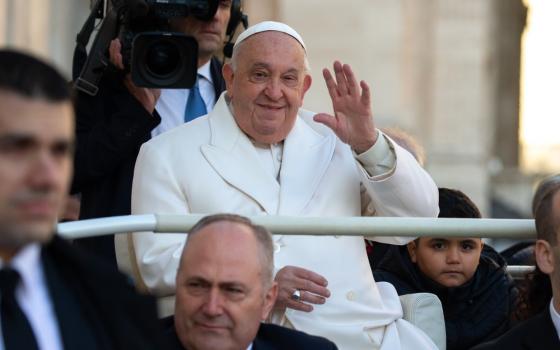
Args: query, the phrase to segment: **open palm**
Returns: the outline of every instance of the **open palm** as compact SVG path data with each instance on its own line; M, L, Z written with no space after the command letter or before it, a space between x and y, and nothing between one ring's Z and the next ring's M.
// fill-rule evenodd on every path
M333 65L335 79L327 68L323 70L323 75L333 104L334 116L326 113L322 113L315 115L314 120L327 126L332 129L337 136L344 142L350 145L353 149L359 153L363 152L370 148L375 142L377 137L371 109L371 95L369 87L365 81L361 81L358 85L353 72L349 65L335 61Z

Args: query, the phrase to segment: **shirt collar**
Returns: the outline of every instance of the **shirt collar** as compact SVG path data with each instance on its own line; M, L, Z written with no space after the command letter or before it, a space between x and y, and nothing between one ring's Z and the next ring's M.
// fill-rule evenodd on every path
M549 309L551 316L552 321L557 333L557 335L560 339L560 315L556 309L554 307L553 300L551 300L550 304Z
M199 68L198 69L197 73L203 77L209 82L211 83L212 81L210 69L211 61L209 61Z
M41 248L39 243L33 243L27 245L18 252L11 261L9 265L19 273L21 277L22 286L24 291L31 286L36 285L36 281L40 278L40 258ZM3 262L0 262L0 266L8 265Z

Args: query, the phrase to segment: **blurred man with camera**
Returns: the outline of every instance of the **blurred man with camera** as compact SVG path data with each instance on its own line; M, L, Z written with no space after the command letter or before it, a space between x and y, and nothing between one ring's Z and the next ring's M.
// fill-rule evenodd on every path
M192 89L160 89L141 88L134 85L129 74L125 74L121 47L122 43L117 39L112 41L109 50L112 65L102 77L97 95L93 97L78 91L76 102L77 118L77 148L75 160L75 176L72 188L72 193L81 193L81 219L130 214L130 197L133 172L136 157L142 143L176 126L205 114L211 110L221 92L226 88L221 73L221 63L214 57L223 47L228 26L235 29L237 23L229 24L232 11L240 11L239 0L218 0L218 8L212 19L208 21L201 20L194 16L169 19L169 29L194 37L198 43L198 69L197 80ZM78 243L97 254L103 256L116 266L116 261L113 236L79 240Z

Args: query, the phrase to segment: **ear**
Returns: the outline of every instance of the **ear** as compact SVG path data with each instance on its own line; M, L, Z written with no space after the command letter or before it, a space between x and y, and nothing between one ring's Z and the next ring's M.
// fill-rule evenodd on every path
M412 241L407 244L407 249L411 259L413 263L416 263L417 261L416 254L417 244L416 246L416 241Z
M223 65L222 70L222 74L226 84L226 87L227 93L230 98L232 97L233 87L234 70L230 63L227 63Z
M550 274L554 271L554 267L555 263L552 248L548 242L540 239L536 241L535 248L535 254L536 262L541 271L546 274Z
M311 86L312 82L312 78L311 75L307 74L306 74L304 78L303 85L303 96L308 91Z
M275 304L277 298L278 292L278 285L276 281L273 281L272 285L271 286L266 293L264 297L264 303L262 312L261 316L261 320L266 321L271 311Z

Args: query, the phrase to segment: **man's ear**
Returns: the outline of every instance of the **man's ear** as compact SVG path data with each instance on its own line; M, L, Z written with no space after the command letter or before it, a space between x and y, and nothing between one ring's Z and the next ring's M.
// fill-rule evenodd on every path
M227 63L223 65L222 69L222 73L224 80L226 84L226 89L229 97L231 98L232 96L234 72L233 68L230 63Z
M277 298L278 292L278 285L276 281L273 281L270 287L266 293L265 292L263 310L261 316L261 320L266 321L271 311L275 304Z
M303 87L304 94L308 91L311 86L312 82L312 78L311 75L307 74L306 74L304 78Z
M552 248L548 242L540 239L536 241L535 248L535 254L536 262L541 271L546 274L550 274L554 271L554 267L555 263Z
M413 263L416 263L417 261L416 254L417 244L416 246L416 241L412 241L407 244L407 249L410 257Z

